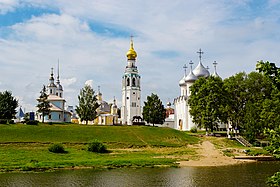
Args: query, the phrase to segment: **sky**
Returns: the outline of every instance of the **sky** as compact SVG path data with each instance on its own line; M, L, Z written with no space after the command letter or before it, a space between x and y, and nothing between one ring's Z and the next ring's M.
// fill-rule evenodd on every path
M0 91L11 91L25 111L36 111L37 100L43 85L47 85L51 69L54 68L54 73L57 77L58 61L60 65L60 78L64 91L64 97L67 101L67 105L78 105L78 96L85 83L90 83L97 92L98 85L105 101L111 103L115 96L119 107L121 103L121 83L127 61L126 54L130 46L130 36L133 35L134 47L138 55L136 63L141 76L142 102L152 93L157 94L164 104L180 95L179 81L184 75L184 63L188 66L187 72L191 71L189 63L192 59L195 68L199 60L197 51L201 48L204 53L202 57L202 62L205 67L210 67L209 72L213 73L213 62L217 61L217 72L223 79L243 71L248 73L255 70L256 62L260 60L273 62L280 66L279 60L280 40L280 0L147 0L0 0Z

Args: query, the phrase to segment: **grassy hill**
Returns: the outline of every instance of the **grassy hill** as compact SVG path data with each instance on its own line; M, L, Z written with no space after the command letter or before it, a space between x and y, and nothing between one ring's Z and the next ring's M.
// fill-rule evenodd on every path
M151 127L141 126L100 126L72 125L49 125L41 124L37 126L17 124L15 125L0 125L0 143L18 143L22 142L31 143L52 143L56 142L65 143L87 143L92 140L96 139L103 142L109 146L120 147L140 147L147 146L162 147L160 146L169 147L179 147L188 144L196 143L198 139L183 132L168 128Z
M81 167L105 168L116 167L137 167L163 165L174 166L178 155L187 155L191 156L195 155L195 151L185 145L196 143L200 140L196 136L192 136L187 133L168 128L137 126L92 126L68 124L69 125L51 125L41 124L37 126L17 124L15 125L0 125L0 171L45 170L56 168ZM110 149L111 153L103 154L93 153L86 151L86 144L95 139L101 141ZM63 143L67 152L66 154L57 154L49 152L48 147L53 143Z

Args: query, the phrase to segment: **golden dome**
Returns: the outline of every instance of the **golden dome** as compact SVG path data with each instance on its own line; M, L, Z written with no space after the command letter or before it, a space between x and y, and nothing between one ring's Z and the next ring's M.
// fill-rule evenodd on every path
M130 48L127 53L126 55L128 60L135 60L137 56L137 54L133 47L133 41L131 38L130 44Z

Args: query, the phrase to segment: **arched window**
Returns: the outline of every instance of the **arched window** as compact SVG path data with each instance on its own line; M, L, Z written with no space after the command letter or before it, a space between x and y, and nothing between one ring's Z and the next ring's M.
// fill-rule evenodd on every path
M132 86L136 86L136 81L134 77L132 80Z
M52 89L50 89L50 94L52 94Z
M127 86L130 86L130 80L131 79L127 78Z

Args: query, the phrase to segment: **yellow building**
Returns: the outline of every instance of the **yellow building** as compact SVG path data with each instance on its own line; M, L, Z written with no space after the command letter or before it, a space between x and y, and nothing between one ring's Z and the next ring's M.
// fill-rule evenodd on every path
M99 89L97 96L97 101L100 106L99 107L97 110L98 116L95 120L91 121L88 122L88 124L95 125L113 125L118 123L118 109L117 107L115 97L112 104L108 104L107 102L102 99L102 95ZM79 123L81 124L85 124L86 123L85 121L81 122L79 119Z

